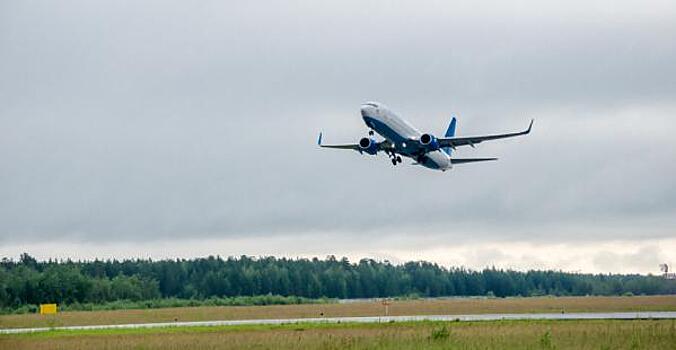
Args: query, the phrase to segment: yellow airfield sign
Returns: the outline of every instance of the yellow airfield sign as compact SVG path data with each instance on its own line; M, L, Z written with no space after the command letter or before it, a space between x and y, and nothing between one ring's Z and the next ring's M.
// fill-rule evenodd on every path
M56 314L57 312L57 304L40 304L40 314Z

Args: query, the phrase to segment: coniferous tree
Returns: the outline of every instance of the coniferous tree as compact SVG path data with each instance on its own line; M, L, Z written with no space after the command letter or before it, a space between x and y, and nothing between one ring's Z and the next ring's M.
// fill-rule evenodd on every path
M149 260L39 261L23 253L18 261L3 259L0 263L0 309L12 309L47 302L56 302L61 304L88 303L98 304L120 300L140 301L161 298L205 299L215 297L274 295L313 298L368 298L418 295L426 297L449 296L478 296L493 295L498 297L515 296L567 295L676 294L676 281L664 279L660 276L564 273L560 271L532 271L522 272L492 268L476 271L461 267L449 269L429 262L408 262L399 266L366 258L354 263L331 256L326 259L292 259L268 257L256 258L244 256L233 258L210 257L188 260L181 259L156 261Z

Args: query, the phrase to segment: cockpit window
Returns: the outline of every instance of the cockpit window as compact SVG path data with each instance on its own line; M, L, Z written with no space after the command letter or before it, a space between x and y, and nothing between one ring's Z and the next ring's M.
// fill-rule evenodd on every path
M378 108L378 105L374 103L366 103L363 105L371 106L377 108Z

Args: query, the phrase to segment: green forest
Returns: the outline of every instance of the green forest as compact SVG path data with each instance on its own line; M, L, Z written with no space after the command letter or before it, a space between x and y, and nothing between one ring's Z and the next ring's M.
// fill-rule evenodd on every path
M39 261L24 253L19 260L3 259L0 263L0 308L5 312L54 301L62 306L82 304L94 305L125 301L134 302L158 300L204 300L240 297L268 297L264 303L298 303L320 298L362 298L416 296L423 297L454 296L494 296L499 297L553 295L561 296L608 295L637 295L676 294L676 281L663 279L659 276L571 273L556 271L518 271L489 268L474 270L463 268L446 268L433 263L420 261L397 264L366 259L355 262L330 256L325 259L292 259L269 257L216 257L154 261L150 260Z

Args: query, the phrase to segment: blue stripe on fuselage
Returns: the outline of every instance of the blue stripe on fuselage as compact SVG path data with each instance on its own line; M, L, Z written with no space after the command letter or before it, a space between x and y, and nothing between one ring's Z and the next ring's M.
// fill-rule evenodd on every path
M409 156L409 157L418 153L420 146L416 141L410 140L401 135L390 127L390 126L377 119L365 115L363 118L366 124L386 139L394 143L396 152L403 155ZM407 148L402 147L402 143L406 143Z

